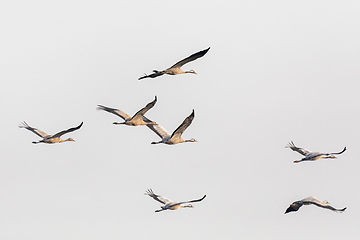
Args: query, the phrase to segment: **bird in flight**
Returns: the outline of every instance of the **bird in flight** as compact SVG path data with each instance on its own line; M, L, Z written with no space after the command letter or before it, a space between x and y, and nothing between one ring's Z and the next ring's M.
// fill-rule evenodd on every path
M98 110L103 110L117 115L124 119L125 121L120 123L118 122L113 122L113 124L123 124L131 126L144 125L157 125L157 123L152 121L144 121L144 114L154 106L157 101L157 97L155 95L155 99L152 102L148 103L145 107L141 109L133 116L132 117L121 110L109 108L101 105L98 105Z
M326 201L321 201L316 198L316 197L311 196L304 199L297 201L293 202L287 209L285 213L286 215L286 213L298 211L300 207L301 207L304 205L310 205L312 204L319 207L331 210L335 212L342 212L346 210L346 207L342 209L337 209L329 205L330 203L325 200Z
M193 70L185 71L180 68L185 64L195 60L201 57L202 57L209 51L210 47L206 49L193 54L190 56L178 62L169 68L166 69L161 71L155 70L153 70L154 73L140 77L138 80L141 80L145 78L154 78L160 76L164 74L175 75L185 73L189 73L198 74Z
M162 140L158 142L152 142L152 144L165 143L163 144L173 145L178 143L187 142L197 142L197 140L193 139L194 138L186 140L181 137L181 136L185 130L191 123L194 117L194 109L192 112L175 131L171 134L161 126L158 124L147 124L146 126L149 128L159 136ZM125 120L128 119L132 119L131 115L130 115L123 111L119 109L111 108L100 105L99 104L97 110L103 110L116 115L120 117ZM146 123L156 123L151 120L144 116L143 115L142 120Z
M346 146L341 152L335 153L328 153L312 152L303 148L296 147L294 143L291 141L286 147L298 152L299 153L305 156L305 157L300 160L295 160L294 163L298 163L304 161L313 161L322 158L336 158L335 154L336 155L337 155L341 154L346 151Z
M195 200L179 202L175 202L168 199L164 197L154 194L155 193L151 190L153 189L148 189L145 193L145 195L147 195L151 197L157 201L165 205L160 207L162 208L158 210L155 210L155 212L160 212L166 210L175 210L181 207L183 208L187 207L189 208L193 208L193 205L189 204L188 205L184 205L182 204L188 203L199 202L203 200L206 196L205 194L202 198Z
M156 126L152 126L151 128L156 134L162 138L162 140L157 142L153 142L150 144L157 144L162 143L166 144L171 145L184 142L197 142L194 138L187 140L183 139L182 136L183 132L189 127L193 120L195 115L194 110L193 110L191 114L182 122L178 128L174 130L174 132L170 135L165 129L158 125Z
M40 137L44 138L43 139L38 141L33 141L32 143L36 144L39 143L55 143L69 141L75 141L75 140L71 138L65 139L66 140L61 139L61 136L67 133L72 132L76 130L80 129L83 124L83 122L78 126L59 132L53 135L51 135L41 130L31 127L30 127L25 121L21 123L23 124L18 126L21 128L24 128L30 131L31 131Z

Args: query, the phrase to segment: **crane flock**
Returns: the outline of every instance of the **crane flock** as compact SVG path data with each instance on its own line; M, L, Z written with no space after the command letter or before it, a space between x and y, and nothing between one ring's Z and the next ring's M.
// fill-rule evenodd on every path
M186 140L182 138L182 135L186 129L190 126L195 116L194 108L190 115L184 119L182 123L171 134L156 122L149 119L145 115L148 111L154 107L157 101L157 95L155 99L147 104L132 116L119 109L107 107L99 104L96 109L111 113L123 119L125 122L112 122L116 125L125 125L132 126L145 125L162 139L161 140L151 142L151 144L156 144L163 143L169 145L174 145L179 143L192 142L198 142L193 138ZM197 74L194 70L185 71L181 69L183 65L202 57L209 51L210 47L206 49L195 53L171 66L171 67L161 71L153 70L154 73L140 77L138 81L146 78L155 78L164 74L175 75L185 73L190 73ZM60 139L62 135L78 130L82 127L83 122L76 127L70 128L52 135L36 128L30 127L24 120L19 127L27 129L42 138L41 140L31 142L35 144L40 143L59 143L69 141L75 141L71 138L65 139L66 140ZM159 209L154 212L160 212L166 210L175 210L181 208L194 208L191 203L203 201L206 195L201 198L189 201L175 202L154 193L151 188L144 193L164 205ZM314 161L324 157L324 159L331 158L331 159L338 158L334 155L340 155L346 151L346 146L341 152L330 153L312 152L303 148L296 147L295 145L291 140L286 147L301 154L304 158L294 161L294 163L299 163L305 161ZM307 197L307 198L294 202L287 208L285 213L294 212L304 205L312 205L331 210L335 212L343 212L347 208L337 209L333 207L326 201L321 201L314 197Z

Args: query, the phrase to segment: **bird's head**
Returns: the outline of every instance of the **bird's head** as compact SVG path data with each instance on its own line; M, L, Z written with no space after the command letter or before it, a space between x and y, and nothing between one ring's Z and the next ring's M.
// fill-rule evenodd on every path
M67 138L69 139L66 139L66 141L74 141L75 143L75 140L71 138Z
M186 205L181 206L183 207L194 208L194 206L190 204Z
M189 139L191 140L187 140L187 142L199 142L193 138Z
M325 157L327 158L337 158L335 155L331 154L330 154Z
M186 71L186 73L190 73L197 74L194 70L188 70L190 71Z

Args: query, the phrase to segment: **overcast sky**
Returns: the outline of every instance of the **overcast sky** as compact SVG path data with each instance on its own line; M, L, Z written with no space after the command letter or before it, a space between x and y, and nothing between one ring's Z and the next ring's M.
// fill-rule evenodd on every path
M360 235L360 173L359 149L360 9L360 1L216 1L106 1L20 1L4 1L0 5L0 60L1 86L0 90L2 131L0 161L0 238L6 240L157 239L358 239ZM195 109L195 120L182 136L186 139L195 138L199 142L174 145L150 145L160 138L145 126L130 127L111 123L122 119L109 113L95 110L98 104L120 109L132 115L154 99L155 94L158 98L156 105L145 115L171 132ZM183 66L184 70L194 69L198 74L166 75L154 79L136 80L144 74L169 67L182 59L209 46L210 50L204 57ZM31 144L40 138L28 130L17 128L22 121L51 134L84 123L80 130L64 135L77 141L54 144ZM291 139L298 146L314 151L339 152L346 146L348 150L336 159L293 164L303 156L284 147ZM154 213L162 205L143 193L150 187L155 193L177 201L196 199L208 195L202 202L194 203L195 208ZM348 207L342 214L308 205L294 213L283 214L291 202L314 195L321 200L327 200L336 208Z

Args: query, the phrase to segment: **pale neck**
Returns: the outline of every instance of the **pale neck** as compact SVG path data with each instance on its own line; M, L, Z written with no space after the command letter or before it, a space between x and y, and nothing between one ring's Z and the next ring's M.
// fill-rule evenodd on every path
M181 207L186 208L186 207L191 208L193 206L191 205L181 205Z

